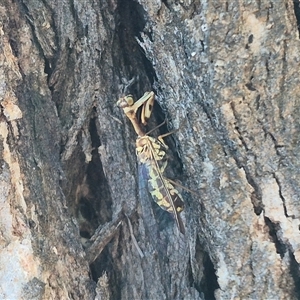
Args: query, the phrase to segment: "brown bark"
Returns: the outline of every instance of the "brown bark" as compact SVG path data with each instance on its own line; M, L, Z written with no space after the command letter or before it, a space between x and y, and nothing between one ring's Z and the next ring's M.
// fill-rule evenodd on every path
M297 27L298 1L140 1L18 1L4 0L0 5L0 105L1 203L0 298L15 299L298 299L300 292L299 268L300 254L299 217L300 177L299 134L299 33ZM182 191L185 201L184 221L186 230L185 236L179 234L174 220L155 205L146 190L146 182L139 179L134 146L136 136L124 113L115 104L132 78L136 81L126 90L139 98L145 91L154 90L157 101L148 129L153 128L167 116L169 129L180 129L166 140L170 148L169 175L197 194Z

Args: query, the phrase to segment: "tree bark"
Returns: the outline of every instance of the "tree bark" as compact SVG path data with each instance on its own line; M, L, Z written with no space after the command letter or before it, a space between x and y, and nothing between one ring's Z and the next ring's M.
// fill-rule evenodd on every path
M300 299L300 210L298 205L300 196L300 133L299 34L298 29L299 1L197 1L104 0L100 1L4 0L0 5L0 155L0 228L1 232L0 265L0 299ZM173 135L165 139L170 149L169 176L193 192L182 191L186 208L182 214L186 231L185 235L180 234L173 219L155 204L147 190L147 182L138 169L134 146L136 135L128 119L115 102L127 92L137 99L150 89L156 93L156 103L149 123L145 130L150 130L167 118L167 124L153 133L154 138L166 130L179 129Z

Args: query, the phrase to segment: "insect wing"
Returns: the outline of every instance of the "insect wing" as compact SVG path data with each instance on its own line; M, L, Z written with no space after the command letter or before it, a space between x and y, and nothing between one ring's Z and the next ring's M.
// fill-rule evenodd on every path
M142 218L144 222L144 226L150 243L156 250L160 252L161 246L160 248L158 239L159 235L159 225L157 222L153 209L153 201L150 194L148 190L148 184L149 172L148 167L146 164L139 162L138 165L138 170L139 178L138 176L139 188L139 198L141 206Z
M182 198L180 194L168 180L168 179L164 178L158 174L157 169L151 168L149 173L149 177L148 184L149 190L154 201L164 210L170 213L174 216L180 232L184 234L185 230L179 213L183 210L184 203Z
M174 215L177 224L180 231L184 234L184 228L179 214L183 209L183 205L184 205L182 197L179 192L175 189L174 185L166 178L163 175L166 165L165 161L166 157L165 153L162 149L160 142L152 138L149 142L148 147L150 150L151 156L148 161L149 167L149 178L148 182L149 190L155 202L163 209ZM159 162L156 158L160 158Z
M159 206L170 213L174 213L174 210L179 213L179 212L183 211L184 203L181 195L175 187L169 182L167 178L156 176L156 169L151 169L150 177L148 182L149 190L152 196Z

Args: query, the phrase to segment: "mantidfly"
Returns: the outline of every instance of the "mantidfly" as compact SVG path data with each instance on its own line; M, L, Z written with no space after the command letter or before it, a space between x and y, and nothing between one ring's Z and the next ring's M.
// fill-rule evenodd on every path
M139 163L146 167L148 175L148 183L149 191L154 200L160 207L173 215L179 230L183 235L185 232L184 226L179 213L184 209L184 204L183 199L179 192L175 189L174 185L180 185L169 179L163 175L167 165L166 151L168 148L163 139L174 132L170 132L160 136L156 139L148 135L164 123L153 129L147 133L142 129L141 124L146 125L149 118L152 112L154 101L154 92L146 92L138 101L134 102L132 95L128 95L118 100L117 105L122 108L124 112L131 122L138 137L136 141L136 152ZM141 107L141 121L140 123L137 117L137 110Z

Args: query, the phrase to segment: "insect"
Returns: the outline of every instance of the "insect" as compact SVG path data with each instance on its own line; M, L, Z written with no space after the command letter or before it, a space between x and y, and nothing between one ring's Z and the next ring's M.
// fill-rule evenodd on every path
M148 172L148 183L149 191L155 202L163 209L173 214L180 232L184 233L184 227L179 214L184 209L184 203L182 197L170 180L163 175L165 169L167 165L166 155L167 145L163 141L161 137L158 137L162 140L155 139L147 135L137 138L136 145L136 152L139 162L140 163L145 165Z
M122 108L124 112L131 122L138 136L136 143L136 153L139 163L145 167L147 171L148 183L149 192L154 200L160 207L173 215L177 224L179 231L184 234L185 231L183 223L179 214L184 208L183 198L174 186L174 182L163 175L168 162L167 161L166 152L168 147L162 139L173 132L169 133L160 136L156 139L148 135L154 130L155 128L146 134L140 124L146 125L149 118L152 112L154 100L154 92L146 92L136 103L131 95L126 96L118 100L117 105ZM138 121L137 112L141 106L141 122Z

